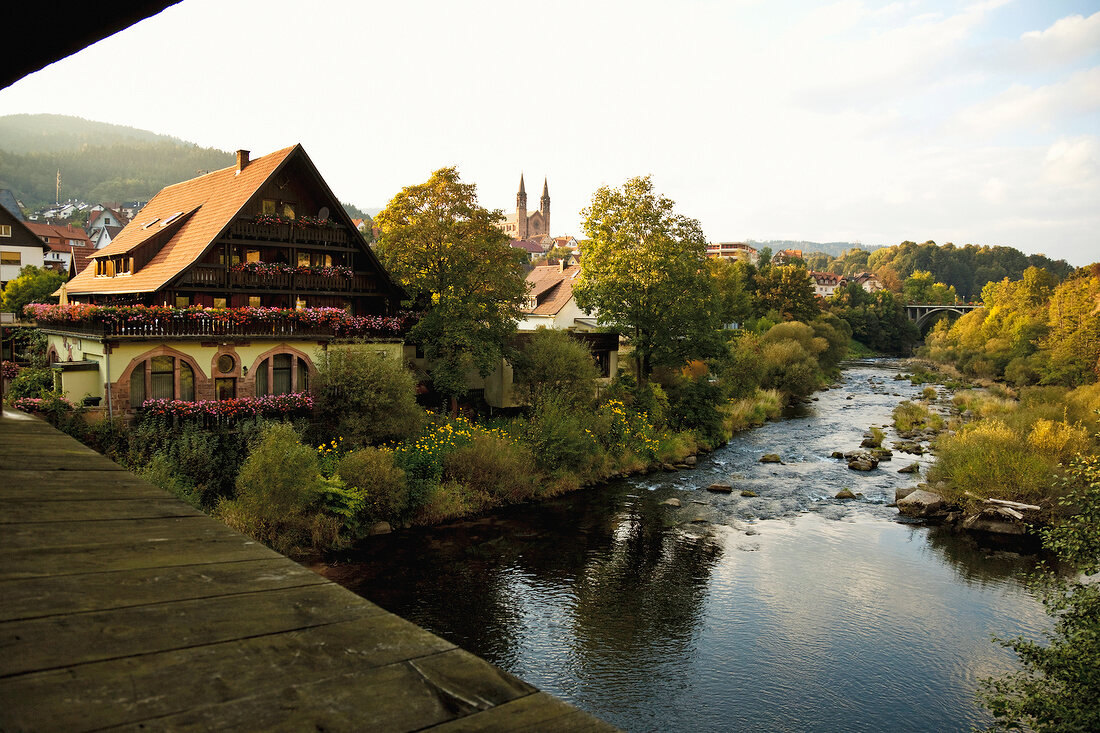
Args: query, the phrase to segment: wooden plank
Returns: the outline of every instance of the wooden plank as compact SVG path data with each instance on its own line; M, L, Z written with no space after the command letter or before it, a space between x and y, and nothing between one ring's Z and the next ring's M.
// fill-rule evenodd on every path
M238 538L243 537L221 523L200 514L185 516L161 518L88 521L65 521L6 526L0 536L0 552L69 547L87 548L107 544L115 545L131 543L139 537L147 544L193 539Z
M546 693L539 692L470 715L429 728L434 733L480 733L486 731L547 731L604 733L619 730L614 727L589 715Z
M282 557L260 543L234 533L226 536L202 537L186 537L169 542L153 542L140 538L132 538L118 543L87 546L41 548L33 547L3 552L0 564L0 580L54 576L138 569L151 569L178 566L207 564Z
M0 622L0 677L89 662L201 645L334 623L384 612L378 607L333 583L218 597L14 621Z
M334 677L351 672L359 672L454 649L453 645L392 614L382 613L370 617L297 631L94 663L7 678L0 685L0 729L7 731L74 731L123 725L182 713L197 707L219 705L287 689L303 681L321 682L320 700L324 700ZM363 689L356 704L373 715L382 689ZM261 727L246 723L239 728L253 730ZM152 728L166 728L161 720Z
M167 492L126 471L112 469L103 471L35 470L0 470L0 483L4 485L3 494L4 499L72 500L89 499L116 499L170 496Z
M472 696L474 692L466 690L442 690L408 663L398 663L374 669L350 672L331 679L308 679L277 689L266 689L253 696L208 706L196 707L180 714L120 727L124 730L147 730L151 728L173 730L241 729L290 731L313 730L371 731L380 733L412 731L470 714L474 710L453 695ZM492 698L503 702L531 695L530 687L514 678L494 677L498 684L492 690ZM492 672L492 666L460 649L433 656L438 665L472 663L482 672Z
M93 470L123 472L124 469L102 455L94 454L96 457L77 452L53 451L33 451L22 454L8 453L0 462L0 473L5 473L10 469L24 469L33 468L48 471L70 469L78 467L82 470Z
M116 571L110 572L9 580L0 581L0 621L39 617L59 614L103 610L154 603L203 598L234 593L321 584L327 582L320 576L299 565L279 557L237 562Z
M140 497L125 499L106 499L98 501L81 500L73 501L6 500L0 513L0 525L48 522L90 521L207 516L177 499L163 495L159 497Z

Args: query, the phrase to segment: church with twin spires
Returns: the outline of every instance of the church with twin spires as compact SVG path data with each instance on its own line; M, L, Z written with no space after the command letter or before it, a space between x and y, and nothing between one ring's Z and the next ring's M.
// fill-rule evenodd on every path
M539 240L550 235L550 201L547 182L544 177L544 186L540 201L540 208L530 213L527 212L527 196L523 177L521 173L515 213L507 215L504 221L498 226L514 240Z

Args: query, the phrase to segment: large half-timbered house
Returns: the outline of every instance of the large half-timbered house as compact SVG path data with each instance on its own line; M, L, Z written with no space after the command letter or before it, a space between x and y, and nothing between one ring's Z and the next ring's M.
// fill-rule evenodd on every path
M250 161L248 151L238 151L236 165L162 189L62 290L63 306L39 312L60 385L71 399L100 398L111 412L130 412L150 398L196 401L305 391L314 372L314 356L333 339L358 330L358 335L396 313L404 293L389 276L299 144ZM378 341L399 360L404 354L399 332Z

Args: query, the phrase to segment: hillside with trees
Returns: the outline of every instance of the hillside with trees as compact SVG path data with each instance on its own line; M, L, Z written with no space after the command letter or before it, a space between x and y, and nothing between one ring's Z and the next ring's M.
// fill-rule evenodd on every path
M137 129L58 115L13 115L0 118L0 188L11 189L27 208L33 209L55 202L58 169L62 176L61 198L94 202L136 200L147 200L164 187L233 164L233 155L228 152L202 147L171 137Z

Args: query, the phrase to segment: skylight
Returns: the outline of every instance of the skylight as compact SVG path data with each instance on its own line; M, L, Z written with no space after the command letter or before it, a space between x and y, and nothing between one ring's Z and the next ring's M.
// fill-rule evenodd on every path
M160 218L155 218L144 224L142 228L146 229L152 226L158 222Z
M160 225L162 227L166 226L179 217L185 212L181 211L178 211L163 221Z

